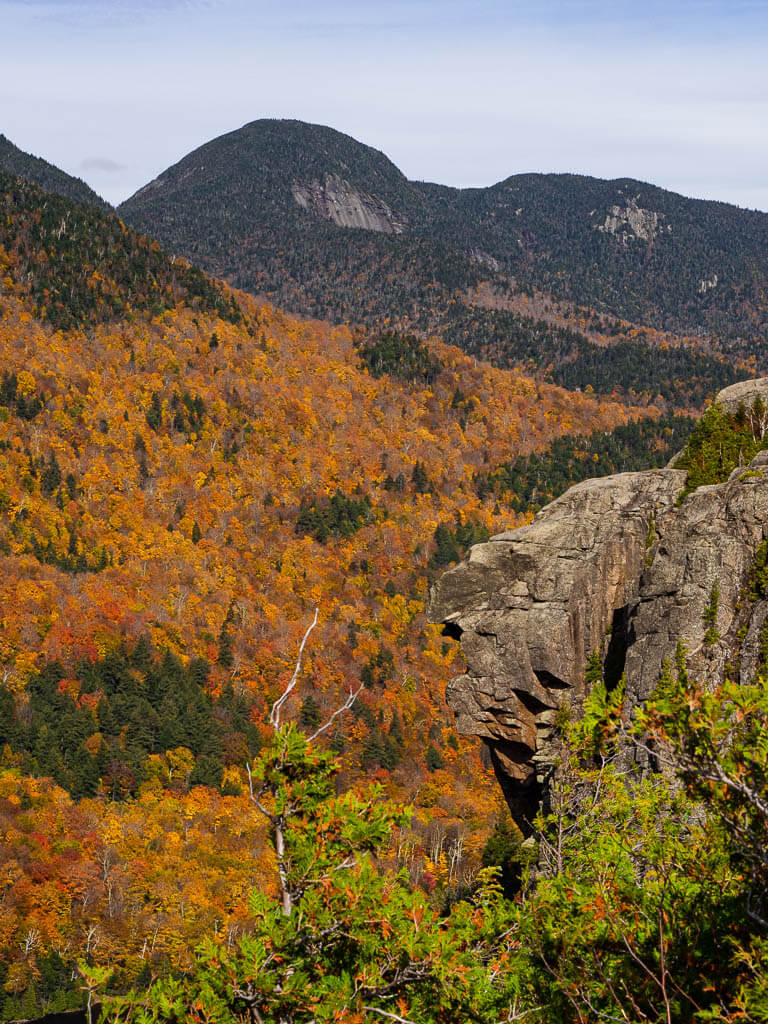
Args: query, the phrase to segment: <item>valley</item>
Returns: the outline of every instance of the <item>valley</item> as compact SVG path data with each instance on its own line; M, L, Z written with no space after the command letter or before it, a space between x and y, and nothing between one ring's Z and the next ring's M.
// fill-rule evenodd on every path
M699 902L710 917L702 964L730 926L751 957L763 955L737 906L764 867L727 846L721 828L732 813L759 841L766 821L698 789L681 723L689 673L713 692L743 654L747 723L764 721L754 670L762 664L761 505L766 416L757 375L766 371L768 215L684 198L628 179L610 182L570 175L518 175L483 190L409 182L383 154L328 128L291 121L257 121L201 147L113 210L83 184L0 137L0 831L0 1020L82 1007L85 993L108 997L113 1020L373 1020L493 1020L521 1005L543 1022L562 1020L568 1001L598 998L569 978L570 961L543 975L561 919L587 943L595 905L612 907L605 920L653 914L692 999L705 1003L704 971L663 929L676 927L667 892L678 893L694 938ZM686 796L649 779L632 810L622 789L630 719L648 705L648 732L676 749ZM630 608L647 608L660 587L669 605L662 647L655 619L640 639L654 651L653 672L622 690L608 661L618 644L631 667ZM547 867L561 768L572 784L566 866ZM590 843L618 858L628 889L604 891L591 875ZM619 840L622 820L648 872L669 871L669 890L635 882ZM720 1005L760 1004L736 958ZM671 848L693 851L681 868L646 840L666 820ZM654 958L652 938L621 923L629 950ZM723 387L745 397L723 413L701 411ZM259 995L250 994L251 943L263 944ZM639 972L637 1006L654 1007L655 989ZM588 793L612 829L594 838ZM742 523L738 551L721 543L735 517ZM695 689L701 713L729 714ZM591 965L612 933L579 953ZM399 968L376 959L391 938ZM578 889L586 902L580 919L568 894ZM622 985L635 969L615 954ZM284 869L280 843L296 843ZM328 873L306 882L316 860ZM611 1008L612 980L598 997ZM655 705L657 675L668 684Z

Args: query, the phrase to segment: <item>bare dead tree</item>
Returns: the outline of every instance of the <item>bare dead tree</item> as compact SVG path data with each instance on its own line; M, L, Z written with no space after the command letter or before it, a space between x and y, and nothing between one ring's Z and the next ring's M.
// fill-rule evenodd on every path
M298 682L300 672L303 653L310 634L317 624L320 609L316 608L313 621L306 631L303 638L300 646L294 671L292 677L282 695L275 701L270 712L269 723L275 730L279 730L280 726L280 718L281 712L288 698Z
M274 839L283 915L287 917L293 912L294 896L289 880L286 859L285 830L290 811L289 807L278 814L271 811L263 802L267 791L265 787L258 791L255 786L251 765L247 763L246 768L248 774L250 799L270 825ZM316 607L313 620L303 636L292 676L284 691L271 708L269 722L277 735L281 728L281 714L290 695L297 685L300 676L303 653L310 635L317 624L320 610ZM306 739L309 745L326 731L341 714L351 708L362 689L362 685L355 691L350 691L343 705L333 712L326 722Z

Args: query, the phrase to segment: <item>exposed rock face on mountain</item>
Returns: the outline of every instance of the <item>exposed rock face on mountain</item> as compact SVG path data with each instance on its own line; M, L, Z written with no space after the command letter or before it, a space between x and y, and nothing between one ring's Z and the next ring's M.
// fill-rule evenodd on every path
M376 322L407 315L411 321L491 277L500 288L525 285L554 294L558 298L656 327L721 333L726 329L763 344L765 320L763 304L750 300L768 280L768 214L687 198L632 179L601 180L578 175L517 174L486 188L455 188L409 180L384 154L328 127L295 121L258 120L200 146L122 204L118 212L126 223L240 288L270 295L280 306L311 315ZM372 302L372 292L382 295L382 303Z
M663 224L663 216L651 210L647 210L638 206L636 199L632 198L624 207L613 205L602 224L597 225L597 230L615 235L626 245L629 241L637 239L650 242L659 234ZM667 230L671 230L671 226L667 226Z
M303 209L312 211L344 228L360 228L379 232L401 234L405 227L406 219L396 216L386 203L355 188L348 182L336 175L326 175L324 182L315 181L307 184L294 182L292 191L295 201Z
M513 812L523 826L535 809L552 755L553 724L560 708L578 708L586 694L585 669L592 653L598 651L609 686L625 671L627 702L630 709L650 697L666 660L673 663L679 639L686 645L689 673L712 684L727 672L747 682L758 668L763 629L768 618L768 601L748 598L756 551L768 534L768 452L761 452L748 467L738 468L725 483L700 488L676 506L686 473L671 469L613 476L578 484L542 510L529 526L502 534L472 549L467 559L444 575L432 591L431 618L444 623L446 633L461 640L468 671L450 683L448 695L460 732L485 738ZM742 386L738 401L750 401L768 385L765 380Z

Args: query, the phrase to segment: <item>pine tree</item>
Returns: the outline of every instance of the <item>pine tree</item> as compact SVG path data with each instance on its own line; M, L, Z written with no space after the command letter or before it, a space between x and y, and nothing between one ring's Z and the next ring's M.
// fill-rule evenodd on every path
M320 709L318 704L311 694L302 700L299 718L299 724L304 728L313 729L320 725L321 719Z
M47 463L42 471L40 481L41 491L44 496L49 497L55 492L62 482L62 475L55 452L51 451Z
M430 744L426 753L426 762L428 770L431 772L445 768L445 761L439 750L432 744Z

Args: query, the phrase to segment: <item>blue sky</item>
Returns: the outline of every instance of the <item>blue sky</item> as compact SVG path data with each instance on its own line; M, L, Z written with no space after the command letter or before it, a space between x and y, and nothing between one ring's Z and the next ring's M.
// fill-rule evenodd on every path
M120 201L199 144L258 117L293 117L330 125L386 152L409 177L457 185L485 185L523 171L571 171L605 177L633 176L690 195L768 210L768 0L647 0L643 3L626 0L392 0L388 4L349 0L265 2L249 0L0 0L3 65L0 81L0 130L18 145L82 177L110 201Z

